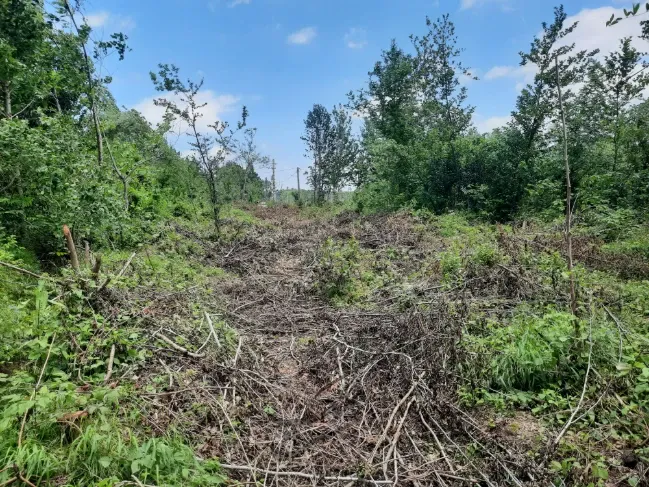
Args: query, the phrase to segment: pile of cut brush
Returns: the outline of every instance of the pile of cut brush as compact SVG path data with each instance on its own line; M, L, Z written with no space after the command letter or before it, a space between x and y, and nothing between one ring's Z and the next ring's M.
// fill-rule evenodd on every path
M218 245L207 252L206 264L214 264L236 274L236 278L220 281L215 290L222 300L218 313L229 330L237 330L228 353L209 353L201 357L175 353L157 373L193 371L172 387L153 398L158 420L165 415L196 441L198 454L205 458L218 457L233 480L282 485L534 485L547 483L546 471L528 456L526 444L506 444L513 441L486 428L459 407L456 395L462 320L466 317L460 302L467 297L467 288L423 296L432 299L433 305L403 311L394 306L368 310L334 307L312 288L319 248L329 235L344 235L367 240L376 248L388 245L415 253L428 243L412 238L412 220L399 215L360 221L346 214L333 221L303 220L292 210L258 209L266 225L261 228L252 228L236 241ZM487 280L512 281L511 270L497 269ZM213 333L222 348L227 340L223 325ZM194 336L188 339L202 342L204 337ZM527 286L521 278L518 287Z

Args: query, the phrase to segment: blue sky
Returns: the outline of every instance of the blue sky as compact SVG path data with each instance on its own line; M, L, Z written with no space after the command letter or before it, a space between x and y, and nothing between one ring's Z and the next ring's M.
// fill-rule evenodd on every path
M185 77L206 79L202 98L207 104L205 124L216 118L235 121L243 104L250 110L250 125L258 128L258 141L262 152L278 161L278 182L284 187L294 186L295 167L308 167L300 137L307 112L315 102L329 107L346 101L346 93L364 86L369 71L393 38L404 48L410 48L409 35L425 33L425 15L435 18L449 12L456 26L465 65L474 69L480 81L468 81L469 101L476 106L475 125L484 132L506 122L519 90L533 73L533 68L520 69L518 51L528 48L542 21L552 21L554 4L547 0L155 0L88 0L84 12L97 38L118 30L126 32L132 50L122 62L108 59L101 70L114 78L111 89L119 105L139 109L155 124L160 114L151 103L156 94L147 74L160 62L176 64ZM605 53L614 48L620 36L638 34L638 21L624 22L606 30L604 22L614 10L631 3L621 0L565 0L567 14L582 23L572 38L582 48L601 48ZM186 149L181 138L175 143L179 151Z

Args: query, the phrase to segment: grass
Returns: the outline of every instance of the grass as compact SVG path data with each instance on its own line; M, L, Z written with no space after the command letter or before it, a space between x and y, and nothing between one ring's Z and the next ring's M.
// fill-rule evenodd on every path
M115 276L134 251L102 249L102 276L111 275L110 290L128 298L137 309L128 309L121 297L118 308L92 306L91 297L97 286L87 267L82 268L83 285L69 269L62 269L62 278L69 282L64 288L46 280L36 280L0 266L0 486L19 474L37 485L112 486L128 482L174 486L193 486L222 485L225 480L217 461L196 458L191 439L175 432L171 427L161 436L150 428L142 416L141 392L127 378L104 383L110 349L114 344L116 351L114 365L116 369L127 370L144 366L152 357L146 346L147 334L137 310L147 304L152 290L158 295L187 290L192 300L183 311L189 316L197 315L203 306L214 306L210 283L229 277L222 269L204 264L211 229L209 221L179 221L161 227L153 237L155 243L134 250L136 254L122 277ZM40 273L35 258L15 244L12 238L0 241L0 260ZM223 321L214 320L229 349L236 347L238 336ZM259 224L253 216L243 210L232 209L227 212L232 223ZM26 425L20 433L24 416Z
M549 466L558 479L577 485L601 485L619 470L619 460L611 453L624 446L649 463L649 450L644 444L649 405L649 281L625 279L610 272L594 270L578 262L575 270L581 304L577 320L569 312L565 298L569 275L561 253L528 245L511 247L514 236L512 228L482 223L459 213L438 216L419 211L406 218L424 246L421 254L399 247L367 248L356 238L327 239L319 250L315 268L315 290L337 307L378 308L387 297L404 311L427 312L427 306L419 303L418 288L437 288L438 299L458 298L447 304L465 324L461 342L465 360L461 365L459 394L465 407L478 409L489 420L525 413L551 434L564 425L581 396L586 371L592 363L581 414ZM0 473L0 484L11 479L17 470L33 483L45 485L111 485L136 478L144 483L175 486L219 485L225 481L216 461L197 461L191 437L182 436L182 420L170 423L164 434L150 430L143 417L140 391L131 383L103 384L110 345L117 344L116 365L122 369L146 364L153 357L145 346L148 336L136 311L122 307L112 315L88 308L87 297L92 290L73 285L64 292L47 281L40 282L0 266L0 460L11 468ZM218 306L218 297L211 291L212 285L232 276L209 263L210 246L215 244L211 221L178 219L158 229L150 245L131 250L102 250L104 272L115 275L134 251L138 252L124 276L113 280L110 287L148 307L153 296L192 291L176 317L156 315L157 323L180 322L173 328L183 334L197 329L203 310ZM649 256L649 232L641 225L617 238L609 238L600 251L617 255ZM524 273L526 281L516 283L524 292L532 281L540 291L503 297L495 287L487 297L467 284L509 275L502 266ZM246 210L230 207L223 209L229 238L241 238L246 231L262 229L265 224ZM0 259L40 273L36 258L5 238L0 245ZM300 208L299 218L330 219L345 208ZM214 320L229 348L237 347L238 335L226 322ZM166 385L167 375L161 375L142 390L155 393ZM595 237L603 231L601 221L596 228L581 227L580 234ZM527 229L543 236L557 231L550 224ZM26 410L27 418L22 444L18 447L19 427ZM202 421L209 414L198 403L191 411ZM48 354L48 364L37 392L31 397ZM80 410L88 414L69 420L63 419ZM537 453L546 444L547 438L534 443ZM72 274L65 269L62 276L73 283ZM464 294L450 294L451 289L465 289ZM268 417L273 417L274 407L268 404ZM619 485L633 485L631 476Z

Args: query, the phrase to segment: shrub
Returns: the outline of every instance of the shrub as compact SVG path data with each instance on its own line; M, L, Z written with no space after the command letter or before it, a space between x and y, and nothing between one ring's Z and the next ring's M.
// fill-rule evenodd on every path
M487 322L484 336L468 335L466 342L467 349L470 353L482 356L484 360L478 371L474 371L484 385L506 391L513 389L536 391L562 384L579 387L583 381L583 374L587 367L589 348L589 333L592 332L593 350L593 365L599 370L613 370L617 362L618 344L616 335L606 323L595 322L592 326L585 322L579 322L575 325L575 319L569 312L549 311L541 315L533 314L526 311L518 311L511 322L503 324L493 321ZM467 367L475 367L475 363ZM576 329L580 330L576 336Z

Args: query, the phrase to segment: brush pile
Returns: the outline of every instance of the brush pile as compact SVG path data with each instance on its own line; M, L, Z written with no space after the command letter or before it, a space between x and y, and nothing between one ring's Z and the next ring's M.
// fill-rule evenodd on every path
M404 255L421 256L435 243L421 237L413 228L413 219L402 215L361 220L346 213L333 221L301 221L292 210L257 210L267 225L250 228L242 237L206 252L206 261L238 276L221 281L215 293L224 300L211 317L219 323L201 357L169 351L158 374L170 373L170 388L149 398L146 407L155 412L157 427L163 429L172 423L196 439L200 456L219 457L230 478L267 485L500 485L535 485L543 482L543 471L527 457L525 443L514 444L497 430L490 432L458 406L457 366L462 360L460 349L462 323L470 304L499 287L524 289L526 278L517 278L515 271L497 268L459 288L441 290L435 276L406 292L427 306L403 306L403 286L385 285L378 296L383 304L369 308L332 306L317 289L319 250L329 235L339 239L355 238L367 252L380 253L389 248ZM203 342L206 335L198 333L188 339ZM404 259L402 265L414 269L414 260Z

